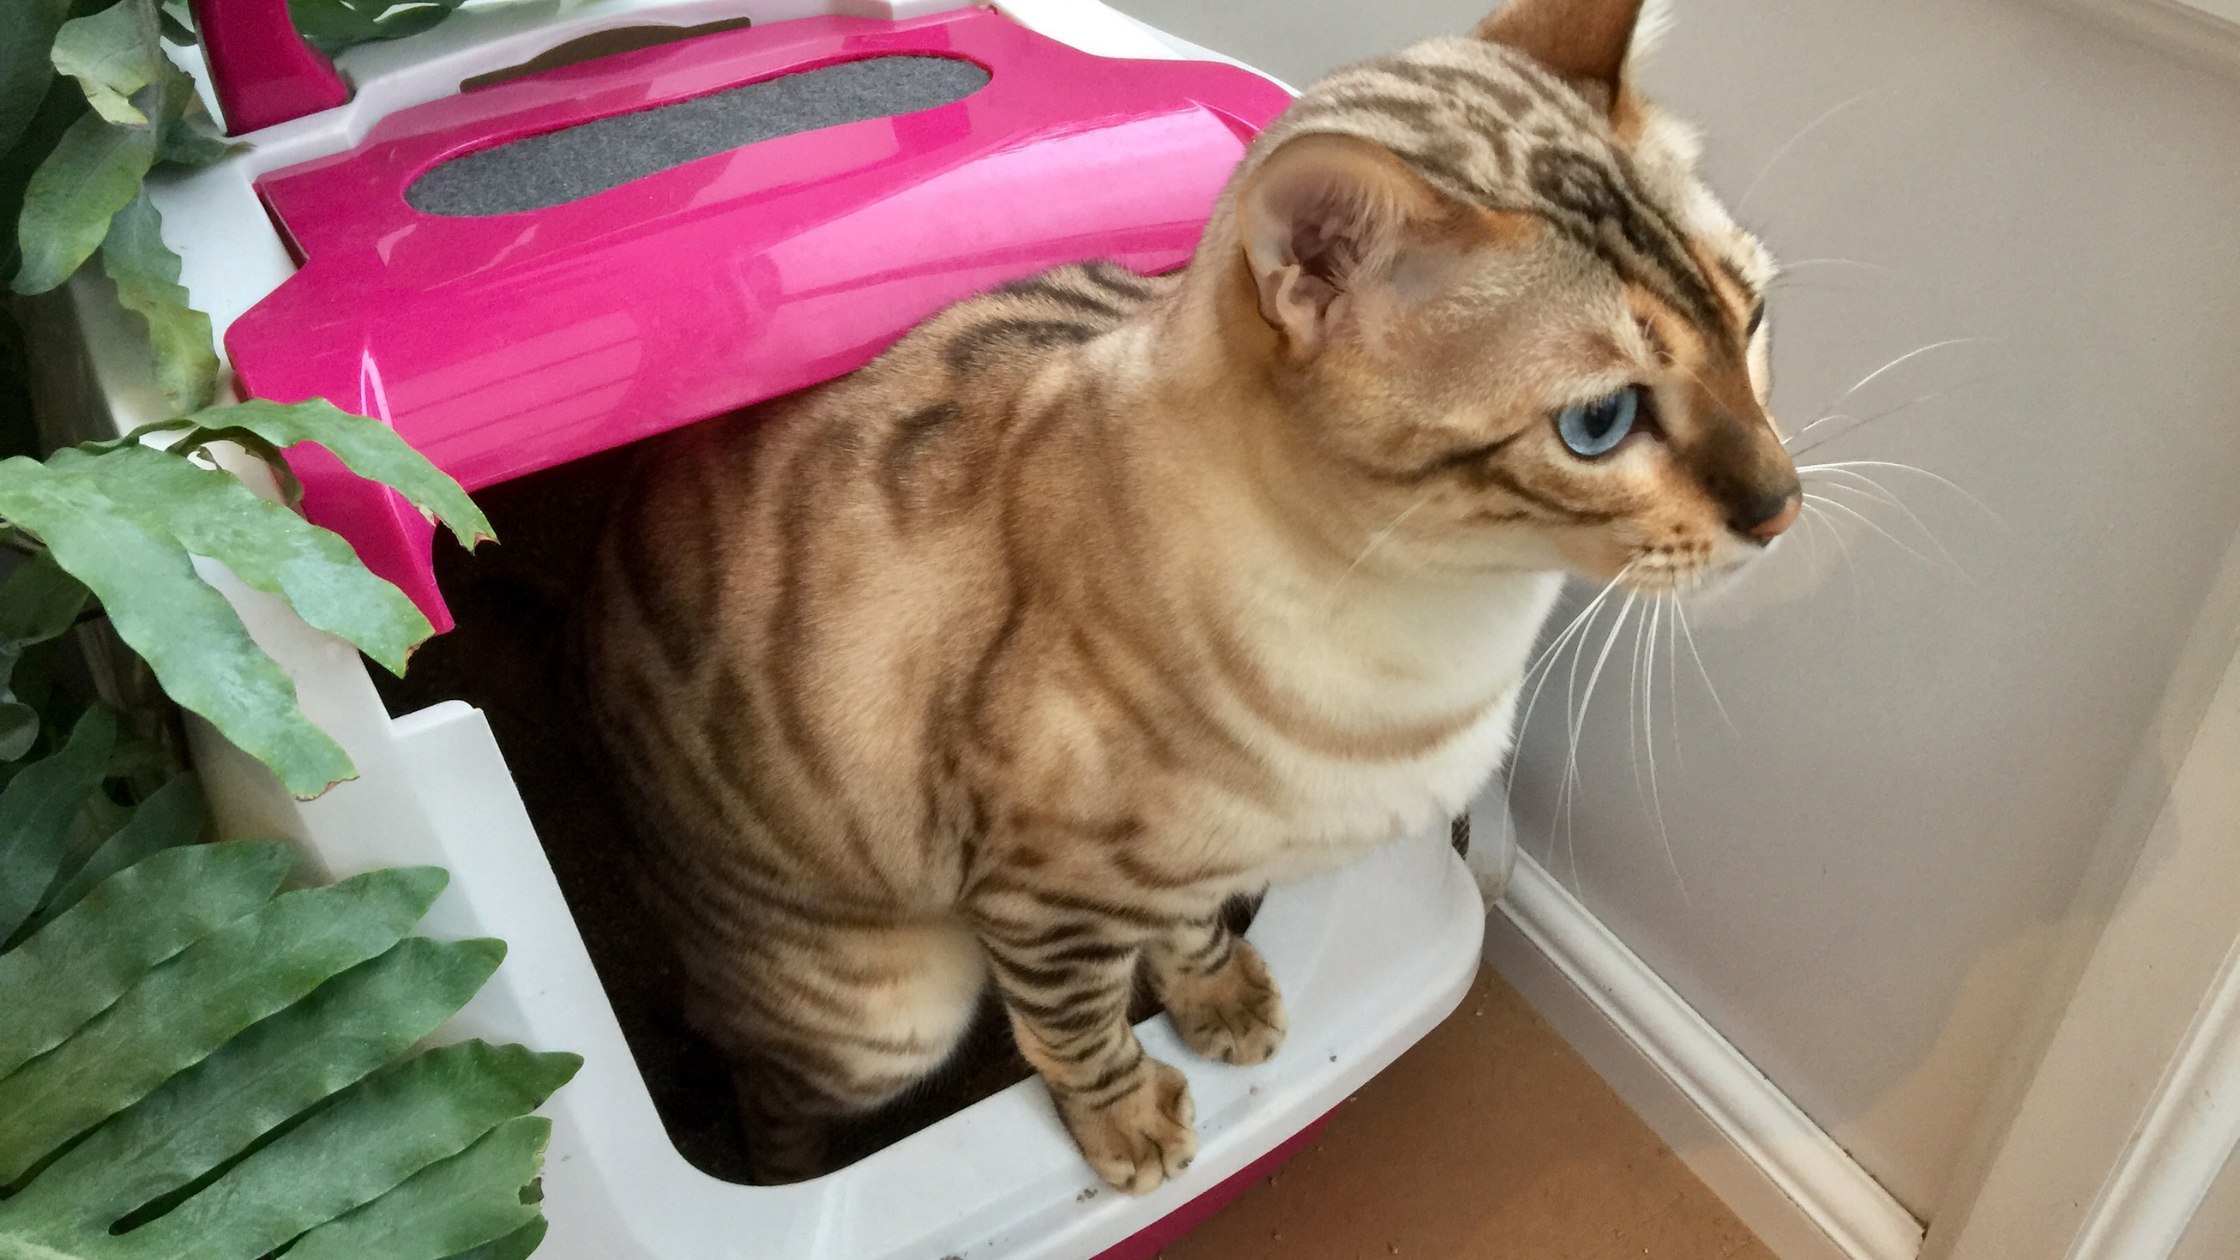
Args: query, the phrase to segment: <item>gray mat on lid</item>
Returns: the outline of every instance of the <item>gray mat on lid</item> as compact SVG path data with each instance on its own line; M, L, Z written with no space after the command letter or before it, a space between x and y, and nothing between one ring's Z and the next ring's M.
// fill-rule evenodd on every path
M684 163L760 141L846 123L919 111L961 99L988 83L988 72L969 62L942 57L893 55L839 64L782 76L643 111L606 118L465 155L431 169L408 188L406 201L425 214L483 216L536 210L575 200Z

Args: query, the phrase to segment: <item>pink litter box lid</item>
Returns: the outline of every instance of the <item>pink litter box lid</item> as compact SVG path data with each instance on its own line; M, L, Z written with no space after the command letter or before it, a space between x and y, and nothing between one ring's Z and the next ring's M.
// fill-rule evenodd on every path
M381 121L357 149L266 175L256 185L302 268L230 326L225 345L245 394L285 402L317 397L382 420L471 491L830 379L862 366L914 325L951 302L1060 263L1103 257L1149 273L1183 264L1246 142L1289 103L1280 86L1228 64L1099 58L1042 36L987 9L962 9L901 22L823 16L717 33L529 75L402 111ZM987 72L985 85L947 104L763 139L544 208L476 215L426 213L407 200L414 183L445 162L522 139L826 66L898 55L964 60ZM348 538L373 570L401 586L442 630L451 626L431 570L432 527L391 491L353 478L322 450L292 452L310 518Z

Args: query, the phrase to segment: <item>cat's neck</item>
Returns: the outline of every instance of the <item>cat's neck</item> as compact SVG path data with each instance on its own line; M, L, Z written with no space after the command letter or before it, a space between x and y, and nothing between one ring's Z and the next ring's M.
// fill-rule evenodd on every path
M1110 370L1142 441L1131 445L1140 515L1186 624L1211 639L1233 668L1248 672L1287 703L1310 708L1330 722L1377 728L1445 720L1512 694L1563 577L1532 568L1462 570L1406 563L1380 546L1395 523L1389 503L1364 503L1348 473L1303 443L1304 425L1285 408L1256 357L1274 348L1252 341L1254 322L1239 328L1218 292L1192 282L1124 334Z

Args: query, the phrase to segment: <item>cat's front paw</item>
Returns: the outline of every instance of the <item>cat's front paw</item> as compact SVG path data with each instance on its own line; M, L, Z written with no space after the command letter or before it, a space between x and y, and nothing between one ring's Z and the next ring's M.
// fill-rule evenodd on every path
M1146 1194L1188 1167L1197 1152L1193 1105L1184 1075L1170 1065L1145 1058L1132 1087L1106 1102L1092 1104L1060 1095L1059 1112L1091 1167L1110 1185L1134 1195Z
M1228 964L1210 975L1173 974L1163 979L1161 997L1178 1035L1196 1052L1219 1062L1252 1066L1267 1061L1281 1047L1287 1031L1287 1015L1278 985L1257 950L1242 939L1236 941Z

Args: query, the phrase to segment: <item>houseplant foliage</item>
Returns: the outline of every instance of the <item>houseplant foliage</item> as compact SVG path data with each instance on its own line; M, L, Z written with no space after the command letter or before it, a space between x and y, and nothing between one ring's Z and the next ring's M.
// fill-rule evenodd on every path
M165 54L163 40L192 40L182 14L153 0L29 0L20 19L0 27L0 204L15 225L11 286L26 296L50 291L97 258L123 304L147 322L158 385L180 418L126 438L63 450L43 463L21 456L0 462L0 541L36 556L19 596L48 602L33 628L59 634L91 594L125 642L145 659L165 693L271 767L291 793L307 798L356 773L344 751L301 714L286 674L255 645L229 603L203 580L190 555L218 561L249 586L280 596L313 625L339 635L395 673L431 628L401 592L364 569L342 539L293 515L294 484L279 451L298 442L319 442L359 474L382 481L446 524L469 547L490 535L486 521L456 485L380 425L317 400L287 407L259 401L213 408L219 367L207 315L193 309L143 182L153 169L206 165L229 152L188 75ZM456 5L392 5L379 0L301 0L294 10L329 49L424 28ZM286 505L265 502L202 456L214 442L234 442L264 459L288 494ZM35 731L25 708L0 690L0 759L22 757Z
M0 958L0 1172L0 1260L256 1260L282 1247L298 1260L519 1260L544 1236L537 1178L550 1122L527 1114L577 1071L578 1057L468 1041L406 1056L476 992L504 956L500 941L441 942L407 935L446 882L436 868L387 870L275 896L294 859L287 844L268 842L165 846L96 882L56 879L36 910L38 925ZM92 709L69 741L99 743L108 717Z
M376 871L327 886L281 892L293 851L275 842L213 844L200 786L183 762L171 701L200 714L305 798L354 773L346 754L298 710L293 688L212 581L263 590L396 672L431 627L401 592L367 571L341 539L302 520L283 449L308 440L397 491L472 546L490 531L462 490L378 423L322 403L214 405L221 379L209 319L192 307L143 180L167 167L206 165L229 151L187 77L161 47L194 39L183 7L150 0L10 0L0 31L0 224L0 279L33 296L97 265L147 326L157 382L178 418L34 459L18 336L0 310L0 438L14 454L0 460L0 545L19 554L0 586L0 1260L256 1260L282 1251L298 1260L520 1260L543 1238L537 1177L550 1123L529 1113L577 1070L578 1058L471 1041L410 1054L484 984L504 954L499 941L440 942L408 935L446 881L434 868ZM406 34L456 5L300 0L323 47ZM274 489L260 496L214 456L237 448L267 465Z

